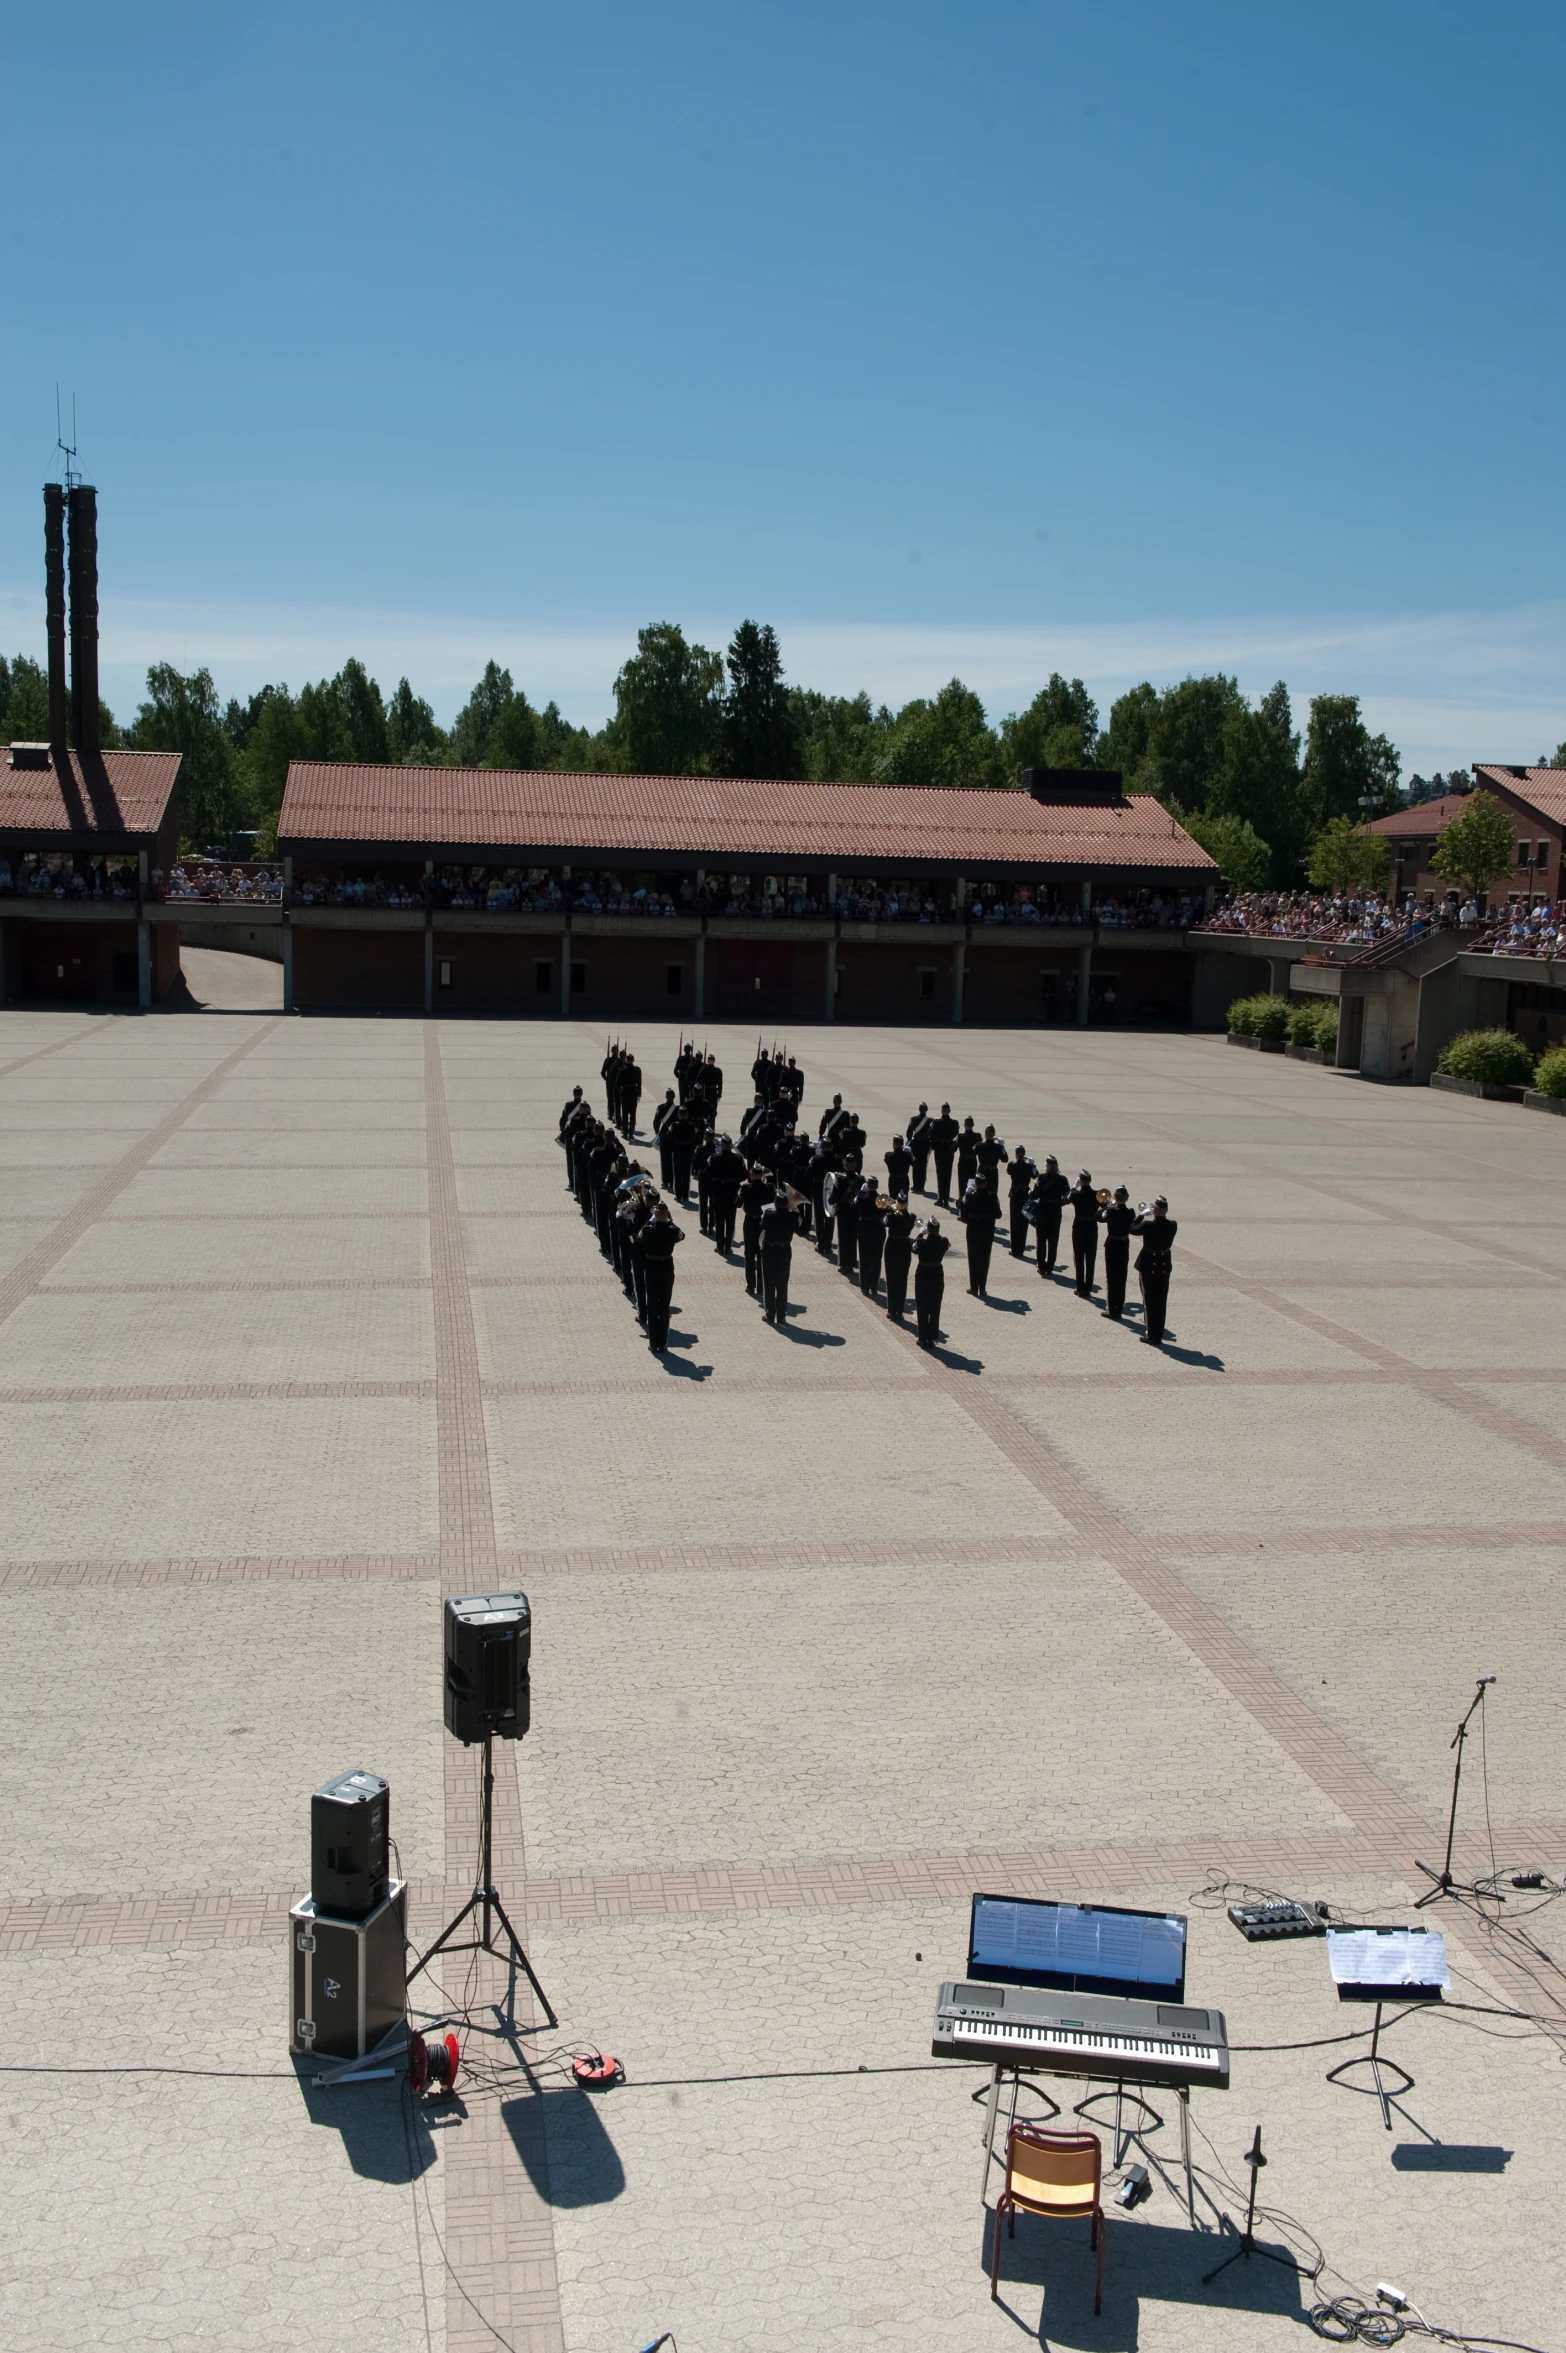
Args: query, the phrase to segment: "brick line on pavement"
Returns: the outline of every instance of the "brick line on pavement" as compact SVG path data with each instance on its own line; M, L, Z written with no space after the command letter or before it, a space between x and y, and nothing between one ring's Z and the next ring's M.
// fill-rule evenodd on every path
M512 2102L478 2101L445 2144L446 2353L490 2353L497 2331L520 2353L565 2353L541 2098L535 2093ZM445 1593L486 1589L497 1581L492 1490L473 1312L467 1274L438 1023L424 1021L423 1042L430 1243L436 1347L436 1403L441 1581ZM514 1743L501 1742L494 1772L495 1881L519 1920L526 1917L527 1880ZM447 1883L459 1856L471 1872L479 1837L479 1781L475 1757L448 1737L444 1743ZM501 1990L503 1971L474 1955L474 2000L493 2001ZM530 2026L537 2022L530 1989L523 1980L515 1987L516 2016Z
M0 1590L74 1586L125 1586L243 1582L350 1582L364 1580L403 1581L438 1578L440 1564L434 1555L413 1554L382 1556L240 1556L184 1559L0 1562Z
M38 1286L50 1295L77 1296L145 1296L176 1292L258 1294L287 1293L325 1293L430 1290L431 1278L352 1278L237 1279L225 1276L199 1279L177 1278L154 1282L84 1283L72 1281Z
M126 1152L114 1161L83 1197L0 1282L0 1323L6 1320L82 1237L107 1214L108 1207L200 1106L216 1093L234 1070L280 1025L277 1019L266 1021L214 1068Z
M1187 1253L1187 1261L1212 1276L1223 1277L1241 1295L1308 1330L1364 1357L1388 1378L1422 1390L1474 1423L1527 1449L1558 1468L1566 1464L1566 1443L1500 1406L1471 1393L1464 1385L1465 1376L1427 1367L1287 1297L1284 1289L1228 1271L1218 1262Z
M1112 1837L1084 1845L937 1851L929 1854L809 1858L773 1864L697 1864L640 1871L566 1874L531 1879L515 1907L517 1923L790 1910L966 1897L985 1885L1017 1892L1089 1893L1211 1876L1274 1887L1320 1880L1328 1874L1391 1874L1406 1880L1414 1870L1413 1848L1396 1830L1354 1832L1213 1834L1176 1840ZM97 1946L132 1947L270 1940L279 1935L298 1890L249 1890L242 1893L176 1893L22 1901L0 1906L0 1952L65 1951ZM1566 1860L1566 1823L1497 1824L1494 1843L1509 1861L1555 1872ZM409 1886L410 1917L416 1946L432 1936L472 1889L471 1869ZM497 1772L496 1876L508 1901L506 1861L521 1844L514 1771L504 1792ZM472 1841L463 1851L477 1852L477 1751L459 1769ZM1454 1852L1459 1872L1488 1865L1488 1849L1470 1832ZM453 1963L446 1982L459 1982L466 1963Z
M105 1016L90 1017L88 1021L65 1037L0 1065L0 1080L29 1065L63 1050L87 1037L102 1035L107 1030L117 1025L124 1018L116 1013Z
M33 1388L0 1387L0 1405L27 1405L61 1403L197 1401L228 1401L274 1399L360 1399L434 1396L435 1383L427 1380L309 1382L311 1381L179 1383L148 1385L60 1385Z

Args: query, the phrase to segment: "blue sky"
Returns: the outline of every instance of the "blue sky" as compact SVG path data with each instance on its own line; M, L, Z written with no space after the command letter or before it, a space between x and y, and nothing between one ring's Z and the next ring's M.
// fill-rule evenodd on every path
M596 720L638 623L668 616L715 643L746 613L777 623L792 676L900 699L961 671L998 714L1059 666L1087 674L1104 702L1133 678L1222 665L1249 687L1353 688L1417 767L1536 755L1566 735L1561 447L1561 179L1551 130L1566 57L1566 12L1557 6L1113 5L576 6L84 5L8 21L7 363L0 391L0 643L41 650L41 483L53 466L55 382L77 397L84 469L100 485L106 691L125 709L149 657L210 661L225 692L320 673L360 649L389 686L404 668L446 717L492 650L534 697Z

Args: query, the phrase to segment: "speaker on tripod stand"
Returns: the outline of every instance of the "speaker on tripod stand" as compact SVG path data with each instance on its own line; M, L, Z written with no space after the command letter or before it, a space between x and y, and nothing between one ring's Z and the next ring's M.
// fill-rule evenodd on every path
M523 1738L530 1726L531 1610L525 1593L512 1591L447 1599L443 1612L445 1717L447 1730L466 1745L483 1742L483 1767L479 1870L472 1896L408 1974L410 1984L440 1952L482 1951L507 1962L512 1972L520 1968L532 1986L551 2028L559 2023L494 1885L492 1857L493 1740ZM477 1934L464 1938L458 1933L477 1914Z

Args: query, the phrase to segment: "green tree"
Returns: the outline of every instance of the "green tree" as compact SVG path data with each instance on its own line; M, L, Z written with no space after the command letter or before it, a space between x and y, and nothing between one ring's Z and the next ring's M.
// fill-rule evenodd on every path
M1269 843L1258 835L1250 821L1233 814L1196 813L1184 819L1186 832L1216 861L1229 888L1238 893L1257 891L1266 886L1272 870L1273 854Z
M1227 732L1235 716L1248 710L1234 678L1218 675L1202 677L1189 676L1164 691L1149 729L1148 753L1156 763L1159 792L1182 810L1195 812L1207 809L1212 786L1223 765Z
M321 760L339 760L383 764L389 758L385 707L377 685L357 659L350 658L335 678L302 688L297 699L297 717L302 740L301 756Z
M1215 817L1232 817L1247 824L1256 836L1272 845L1272 881L1280 884L1296 880L1309 838L1300 792L1299 740L1293 729L1287 686L1278 681L1253 710L1239 700L1226 711L1222 728L1218 766L1209 783L1206 810Z
M580 771L601 770L612 764L605 737L566 721L552 699L537 716L542 757L540 764L548 768Z
M815 691L796 688L790 694L791 707L802 747L804 776L814 781L872 782L877 775L876 763L895 723L887 706L873 707L867 693L852 698L827 696Z
M780 647L773 627L744 620L736 631L727 653L728 689L722 705L720 755L723 772L735 778L793 778L803 773L802 747L789 691L784 684Z
M1122 773L1129 787L1150 756L1153 729L1160 703L1159 693L1145 680L1118 698L1111 707L1109 726L1097 740L1098 765Z
M46 674L40 665L29 657L19 654L8 664L0 660L0 742L47 742L49 734L48 688Z
M452 753L459 765L534 769L543 765L538 717L525 695L515 688L510 672L491 661L454 722L451 739Z
M637 653L626 662L615 680L616 714L611 735L627 766L638 774L696 774L710 771L720 739L724 669L722 657L701 646L687 643L678 624L661 622L638 631Z
M1449 820L1438 837L1431 861L1432 870L1443 879L1479 896L1510 872L1515 854L1514 818L1493 795L1480 787L1472 792L1461 811Z
M1398 786L1401 759L1385 734L1371 736L1361 717L1358 696L1316 696L1311 703L1302 785L1305 805L1317 829L1339 815L1359 821L1393 813L1401 806Z
M179 753L178 801L181 844L200 850L226 842L252 813L239 760L224 726L211 673L205 667L186 675L166 663L152 665L147 674L147 700L141 704L130 736L134 748Z
M1341 815L1332 818L1313 841L1307 866L1307 878L1313 886L1341 894L1359 895L1382 886L1386 879L1389 854L1385 837L1365 831L1352 817Z
M1003 789L1008 783L1006 761L978 696L954 677L931 702L916 698L900 710L877 755L874 776L876 782L967 789Z
M1098 709L1079 677L1069 681L1055 671L1025 711L1003 719L999 732L1003 752L1017 782L1023 770L1030 767L1083 768L1093 765L1098 738Z
M440 765L449 757L450 747L449 738L436 722L431 704L414 695L407 677L403 677L386 707L386 736L388 756L394 762L405 765Z

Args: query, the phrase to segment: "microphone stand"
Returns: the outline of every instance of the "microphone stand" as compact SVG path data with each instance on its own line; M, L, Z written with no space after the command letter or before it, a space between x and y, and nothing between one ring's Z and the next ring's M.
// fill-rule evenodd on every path
M1202 2284L1209 2284L1234 2263L1254 2254L1298 2273L1300 2266L1292 2255L1257 2245L1254 2230L1258 2172L1268 2161L1261 2149L1260 2124L1255 2127L1253 2143L1244 2160L1251 2169L1246 2221L1244 2232L1236 2249L1203 2278Z
M1416 1903L1415 1908L1425 1908L1442 1896L1453 1892L1473 1894L1474 1888L1466 1883L1460 1885L1454 1881L1452 1869L1456 1816L1464 1749L1470 1721L1483 1704L1486 1690L1496 1679L1493 1675L1479 1678L1474 1696L1450 1744L1455 1756L1444 1864L1439 1875L1416 1859L1416 1869L1433 1882L1432 1886Z

